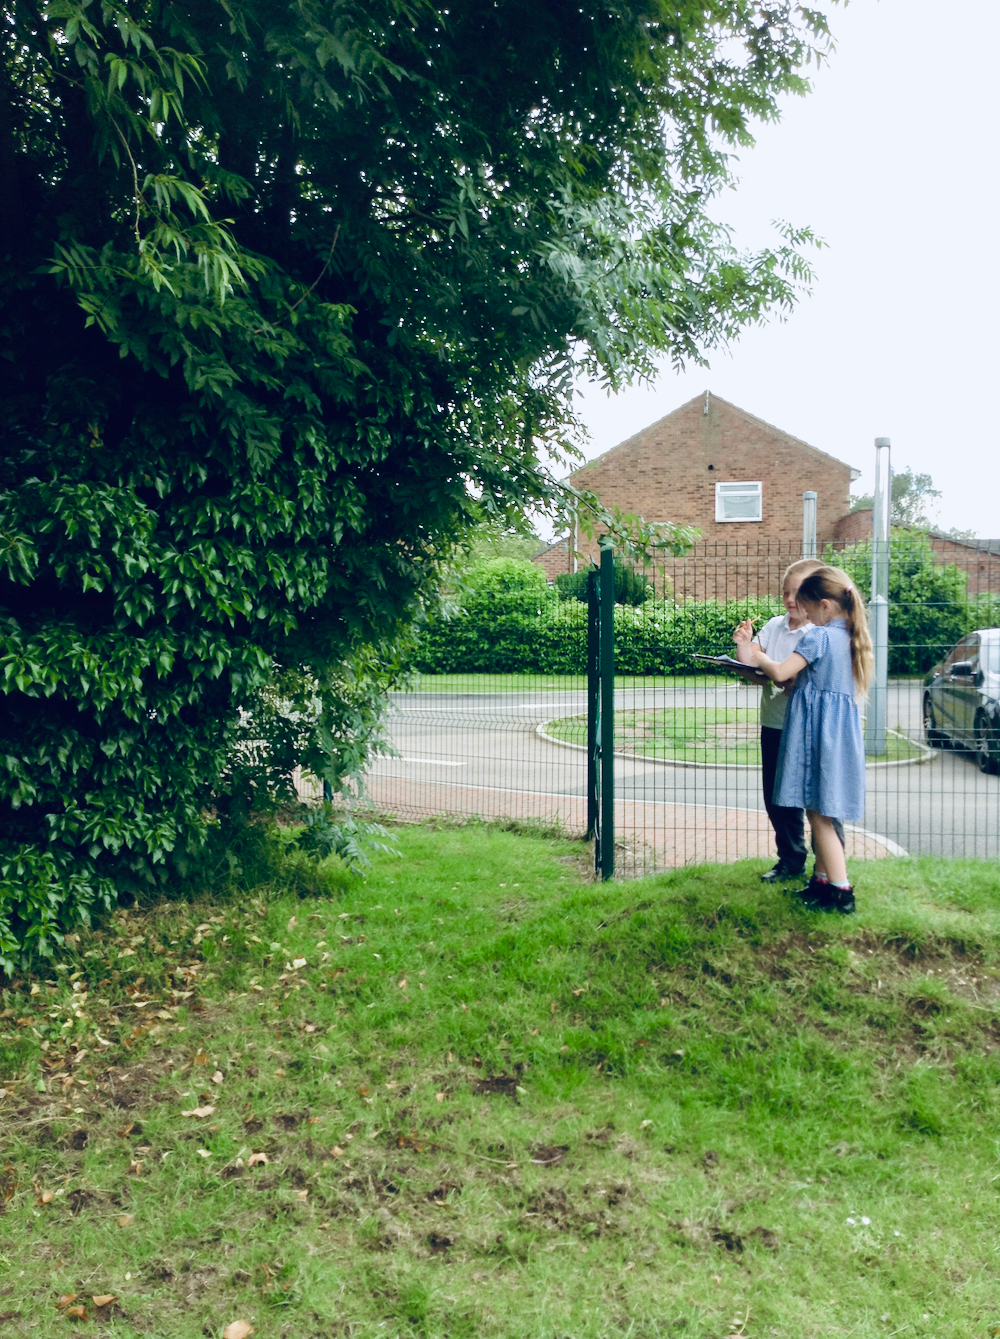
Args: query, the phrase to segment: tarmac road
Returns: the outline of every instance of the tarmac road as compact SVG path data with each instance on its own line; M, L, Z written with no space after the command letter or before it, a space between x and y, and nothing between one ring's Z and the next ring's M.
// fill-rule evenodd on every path
M540 738L536 728L547 720L586 712L585 691L552 691L501 693L410 693L393 695L391 738L401 757L379 760L372 768L370 781L425 794L430 809L486 812L483 797L490 793L493 814L500 808L515 817L539 812L540 800L586 801L586 754ZM868 766L865 829L884 838L898 852L984 858L1000 856L1000 777L981 774L970 754L936 749L931 761L916 765ZM657 830L661 822L701 824L704 811L712 810L715 830L739 823L738 813L763 811L758 768L681 766L620 758L616 760L616 799L628 805L637 823ZM653 686L618 690L615 709L696 706L755 706L756 690L723 680L718 687L674 688L654 679ZM888 720L891 727L921 741L921 684L913 681L893 681L889 689Z

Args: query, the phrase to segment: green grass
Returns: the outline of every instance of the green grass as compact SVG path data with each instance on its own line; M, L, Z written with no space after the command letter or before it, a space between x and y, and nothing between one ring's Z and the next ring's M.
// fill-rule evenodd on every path
M660 759L728 765L760 765L758 708L686 707L615 712L615 746L617 751ZM550 736L584 746L587 739L587 716L571 716L550 723L545 727ZM921 750L902 735L888 731L886 753L877 761L897 761L920 756Z
M420 692L483 693L587 690L587 676L583 675L499 674L420 674L414 677L414 690ZM620 676L615 679L616 688L625 689L701 688L722 686L726 680L721 676Z
M298 897L288 882L125 914L75 942L58 969L8 984L1 1002L0 1314L5 1337L58 1331L57 1298L73 1292L89 1311L86 1333L195 1339L245 1317L261 1336L409 1336L546 1339L852 1335L984 1339L1000 1326L997 1123L1000 1116L1000 914L997 865L919 859L852 865L860 912L848 920L808 913L757 879L766 862L692 868L633 883L589 884L581 846L473 826L400 830L401 861L380 857L365 885L331 873L317 895ZM95 1313L94 1293L118 1299Z

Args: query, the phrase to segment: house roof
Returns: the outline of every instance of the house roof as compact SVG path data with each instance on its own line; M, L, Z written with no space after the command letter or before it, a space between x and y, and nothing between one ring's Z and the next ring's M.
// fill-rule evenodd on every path
M710 398L725 406L748 421L766 428L808 452L841 465L850 470L852 481L860 476L860 470L754 415L706 389L703 393L686 402L660 419L653 422L587 463L569 477L572 478L596 462L636 444L651 430L699 402L708 403Z
M987 552L1000 555L1000 538L983 538L977 537L972 540L965 540L931 528L924 530L920 529L917 533L926 533L929 537L978 552ZM854 507L851 514L864 513L871 513L872 507ZM912 527L901 526L893 528L908 529Z

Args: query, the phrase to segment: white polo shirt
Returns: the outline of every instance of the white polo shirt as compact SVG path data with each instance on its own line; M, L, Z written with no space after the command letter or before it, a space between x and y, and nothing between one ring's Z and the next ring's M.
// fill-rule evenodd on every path
M770 658L780 663L795 651L801 638L813 625L807 621L794 630L789 627L789 616L787 612L783 615L771 618L753 639ZM759 719L762 727L781 730L783 726L788 700L788 692L769 681L763 688Z

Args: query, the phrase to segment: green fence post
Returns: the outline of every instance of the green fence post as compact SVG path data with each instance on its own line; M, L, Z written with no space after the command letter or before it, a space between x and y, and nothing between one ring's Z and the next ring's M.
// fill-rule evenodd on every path
M615 836L614 831L614 682L615 667L614 654L614 630L615 586L614 553L610 543L606 543L601 549L600 580L600 653L601 675L600 715L601 769L601 798L600 841L601 875L606 880L614 877Z
M599 571L595 566L588 575L587 697L587 840L598 839L595 851L595 871L599 873L600 783L599 767L600 745L599 729L600 711L600 600Z

